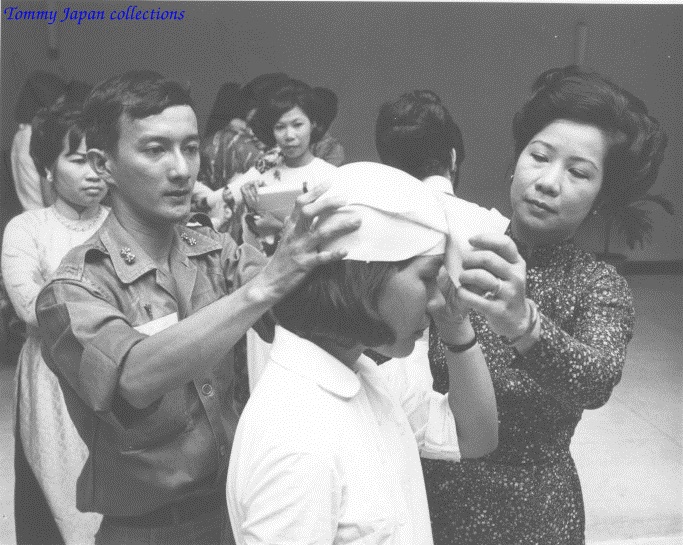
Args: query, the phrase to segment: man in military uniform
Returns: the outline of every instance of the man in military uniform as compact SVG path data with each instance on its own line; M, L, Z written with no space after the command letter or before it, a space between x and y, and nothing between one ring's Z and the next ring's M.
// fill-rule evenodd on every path
M238 418L233 401L233 345L316 265L343 258L343 253L317 252L317 246L358 226L358 220L350 217L321 231L312 220L344 203L330 202L321 189L300 196L276 254L267 262L258 251L208 227L187 227L192 188L199 168L199 138L195 113L187 89L152 72L133 71L103 82L94 89L83 108L89 162L110 187L112 212L100 230L85 244L71 251L38 297L37 312L46 363L59 377L69 411L90 453L78 482L77 505L83 511L95 511L105 515L96 543L233 543L225 506L225 477L233 435Z

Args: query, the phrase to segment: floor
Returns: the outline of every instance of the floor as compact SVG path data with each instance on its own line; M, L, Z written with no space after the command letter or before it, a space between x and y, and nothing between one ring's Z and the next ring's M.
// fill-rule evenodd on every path
M589 545L683 545L683 276L629 276L629 281L634 293L637 315L636 334L629 348L628 360L621 383L617 386L609 403L601 409L586 412L574 439L572 449L583 485L587 517L587 541ZM11 385L13 369L4 365L0 371L0 545L15 544L12 510L13 473L12 464L13 445L11 407Z

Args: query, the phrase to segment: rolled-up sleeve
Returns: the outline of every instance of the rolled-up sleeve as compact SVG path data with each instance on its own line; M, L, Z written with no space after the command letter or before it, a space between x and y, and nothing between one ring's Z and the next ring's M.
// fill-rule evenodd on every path
M224 274L229 283L236 289L246 284L258 274L265 267L268 262L268 258L260 251L249 244L245 243L238 246L229 235L225 235L222 241L223 247L221 258Z
M131 348L147 336L134 329L115 307L89 289L77 282L57 280L51 283L39 294L36 305L36 311L42 343L42 353L47 364L58 376L62 377L85 403L96 412L109 412L117 392L119 379L124 361Z
M393 394L398 400L408 419L422 457L427 458L460 461L460 454L455 419L448 403L448 396L432 390L433 381L426 352L426 343L418 343L413 353L405 358L395 358L380 366L381 373ZM424 344L424 350L420 350Z

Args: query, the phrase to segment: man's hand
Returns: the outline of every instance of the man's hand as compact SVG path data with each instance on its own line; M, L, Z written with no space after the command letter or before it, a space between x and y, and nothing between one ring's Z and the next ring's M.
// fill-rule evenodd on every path
M256 278L263 283L263 287L278 300L297 286L311 270L320 265L343 259L347 253L343 250L333 251L319 250L328 242L359 227L361 219L350 212L334 214L323 222L318 221L320 215L328 215L346 204L326 194L326 185L316 185L310 192L299 195L292 213L285 222L278 247L268 264Z

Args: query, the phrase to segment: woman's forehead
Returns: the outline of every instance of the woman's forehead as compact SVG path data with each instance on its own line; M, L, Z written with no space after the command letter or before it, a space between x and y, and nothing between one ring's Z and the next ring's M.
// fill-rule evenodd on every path
M444 263L444 254L438 254L434 255L420 255L416 256L410 260L410 264L417 268L421 270L432 270L436 271L441 268Z
M278 122L281 123L291 122L300 119L308 119L308 117L304 111L298 106L295 106L283 114L280 118Z

